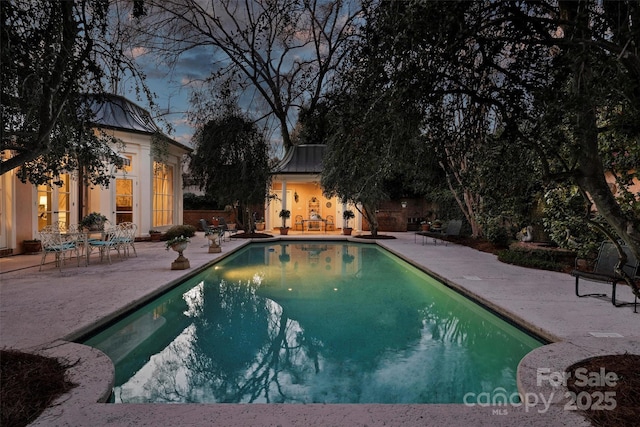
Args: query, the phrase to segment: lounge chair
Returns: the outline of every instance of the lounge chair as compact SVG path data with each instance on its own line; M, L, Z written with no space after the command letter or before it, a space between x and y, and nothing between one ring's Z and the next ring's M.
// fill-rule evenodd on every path
M422 244L424 245L426 240L429 238L433 238L434 245L437 245L437 240L449 236L459 236L461 230L462 224L462 220L450 220L447 224L446 228L441 231L417 231L414 241L418 242L417 241L417 237L418 235L422 236ZM445 246L448 245L448 241L443 239Z
M625 305L629 305L632 303L616 303L616 289L617 283L624 282L624 278L613 270L619 261L619 254L613 242L609 241L605 241L601 244L595 264L594 270L590 272L574 269L571 274L575 277L575 292L578 297L594 296L601 297L606 297L605 293L599 293L579 294L579 283L580 279L604 283L608 283L612 285L611 303L617 307ZM634 280L640 281L639 272L639 261L635 257L628 246L622 244L622 249L628 258L622 270ZM637 313L637 296L634 299L634 313Z

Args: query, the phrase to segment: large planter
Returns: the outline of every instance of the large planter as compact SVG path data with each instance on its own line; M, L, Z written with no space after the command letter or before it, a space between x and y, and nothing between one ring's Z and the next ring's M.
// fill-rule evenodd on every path
M430 229L430 224L422 224L421 227L421 231L429 231Z
M152 242L156 242L161 241L162 233L158 233L160 232L156 233L150 233L150 239Z
M264 221L259 223L255 223L256 230L259 231L264 231L265 227Z
M183 251L188 247L188 242L179 242L171 246L171 249L179 253L178 258L172 262L171 267L172 270L179 270L186 269L190 268L190 264L188 259L183 256Z
M207 235L207 238L209 242L209 247L208 252L211 253L219 253L221 252L221 248L219 244L218 243L220 235L219 233L211 233Z
M38 240L24 240L23 243L23 252L27 254L31 254L38 253L42 250L42 246L40 241Z
M354 229L345 227L344 229L343 227L343 235L350 235L352 234L352 230Z
M287 227L281 227L280 230L280 234L283 235L288 235L289 228Z

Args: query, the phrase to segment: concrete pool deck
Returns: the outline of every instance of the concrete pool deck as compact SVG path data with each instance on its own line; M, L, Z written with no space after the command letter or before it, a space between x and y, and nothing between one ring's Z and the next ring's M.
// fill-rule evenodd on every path
M38 426L161 425L200 426L423 426L428 425L451 426L570 426L589 425L581 415L564 408L569 401L562 386L554 388L547 381L537 384L538 369L553 374L582 359L603 354L640 354L640 313L635 314L630 306L615 308L607 298L577 298L574 293L574 280L570 275L503 264L492 255L454 244L415 243L413 233L383 233L397 238L389 240L378 240L378 244L434 274L451 286L470 294L477 300L555 343L536 349L522 360L518 372L520 393L531 398L531 405L486 406L473 401L468 404L400 405L359 405L311 404L307 405L217 404L104 404L113 380L113 365L101 352L70 342L91 330L109 321L212 261L249 242L240 238L224 243L222 254L208 254L204 237L199 233L184 253L192 265L190 270L169 270L176 252L165 251L162 243L136 242L138 256L101 264L94 255L92 265L77 267L74 259L59 271L51 262L38 271L40 255L24 255L0 259L0 348L10 348L64 358L75 366L70 371L71 379L79 385L61 398L31 425ZM585 283L584 292L611 292L610 286ZM305 235L286 236L290 239L345 238L341 236ZM620 301L633 301L630 290L623 286L618 291Z

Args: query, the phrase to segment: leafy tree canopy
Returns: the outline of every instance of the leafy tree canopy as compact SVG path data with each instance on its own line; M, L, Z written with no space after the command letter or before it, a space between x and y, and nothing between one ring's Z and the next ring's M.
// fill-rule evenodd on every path
M84 179L90 183L107 185L110 177L111 164L121 165L122 161L106 144L115 142L90 130L90 124L93 116L84 93L104 94L104 81L109 67L136 73L130 59L116 43L118 27L110 26L110 0L49 1L45 0L24 1L12 0L0 2L0 14L2 21L0 38L2 135L1 148L4 154L0 168L0 175L20 167L19 178L36 184L55 183L59 175L85 167Z

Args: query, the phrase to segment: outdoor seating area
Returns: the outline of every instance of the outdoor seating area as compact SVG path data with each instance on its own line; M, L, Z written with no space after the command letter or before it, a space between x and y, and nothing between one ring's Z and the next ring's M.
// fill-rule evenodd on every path
M55 265L61 272L66 260L75 257L79 268L82 258L85 266L89 265L92 252L97 252L101 263L106 258L110 265L112 261L111 251L116 251L119 258L128 257L132 254L137 257L137 253L135 245L136 224L129 222L123 222L114 226L107 226L101 230L89 230L78 225L72 225L66 226L62 223L57 223L45 227L38 233L42 246L42 256L39 270L45 263L49 254L54 255Z

